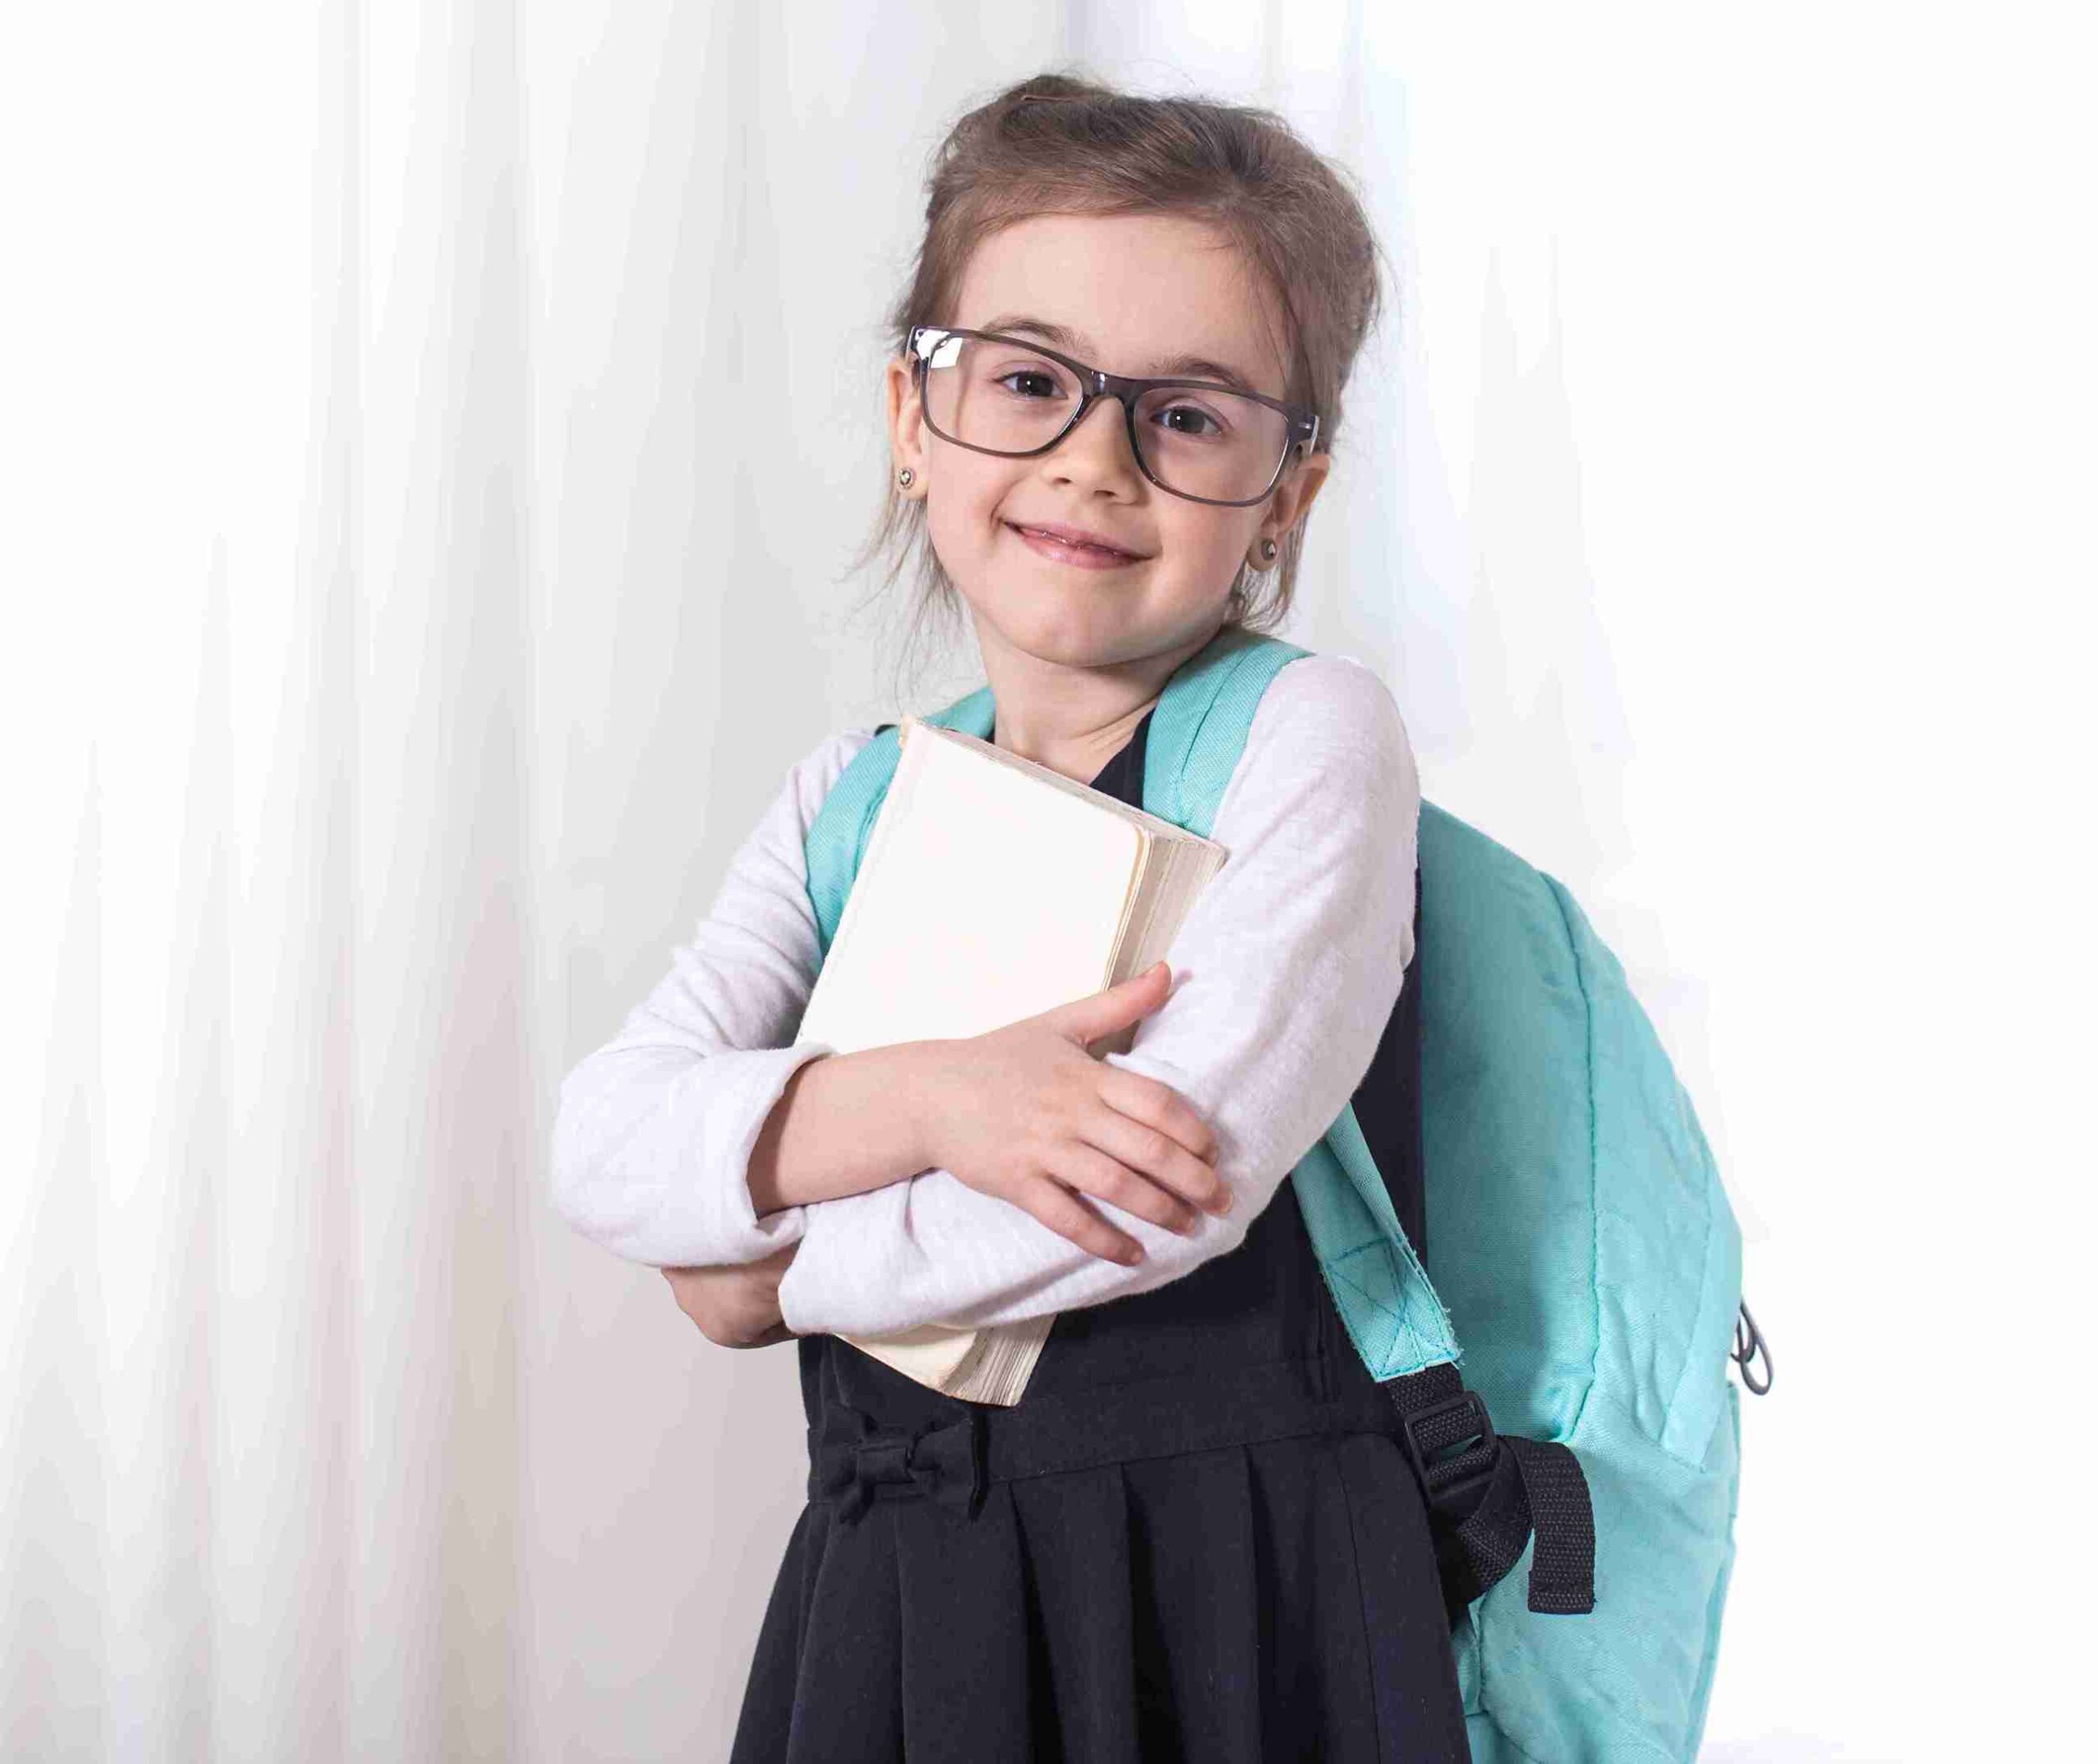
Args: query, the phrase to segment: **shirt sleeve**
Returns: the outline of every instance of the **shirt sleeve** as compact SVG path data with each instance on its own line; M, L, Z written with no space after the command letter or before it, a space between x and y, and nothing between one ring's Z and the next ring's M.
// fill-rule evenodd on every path
M1167 1002L1139 1023L1129 1051L1106 1059L1172 1086L1206 1120L1218 1137L1217 1171L1233 1188L1236 1204L1222 1218L1203 1212L1186 1236L1088 1195L1083 1199L1143 1245L1146 1258L1133 1267L1091 1254L1012 1204L979 1194L944 1168L806 1208L801 1246L779 1287L782 1317L792 1331L879 1336L933 1322L985 1326L1094 1304L1162 1286L1237 1246L1288 1173L1331 1126L1368 1071L1410 959L1420 787L1399 706L1377 673L1347 657L1314 654L1283 666L1265 691L1211 832L1229 855L1195 904L1169 951L1175 982Z
M818 931L806 888L805 834L833 782L874 732L871 728L832 735L792 769L783 788L733 859L710 910L689 944L673 950L670 969L609 1042L576 1065L563 1082L553 1140L554 1192L559 1213L578 1231L621 1256L660 1267L755 1262L802 1239L807 1209L796 1205L756 1218L747 1187L747 1161L761 1127L795 1069L830 1047L794 1040L820 964Z

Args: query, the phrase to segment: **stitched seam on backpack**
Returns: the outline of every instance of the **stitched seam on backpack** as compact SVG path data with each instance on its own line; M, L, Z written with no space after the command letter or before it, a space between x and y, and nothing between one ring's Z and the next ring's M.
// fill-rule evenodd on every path
M1438 1346L1429 1340L1413 1322L1407 1308L1388 1306L1336 1267L1336 1275L1352 1290L1357 1292L1375 1310L1392 1318L1400 1339L1385 1358L1381 1371L1388 1372L1400 1349L1410 1346L1415 1358L1424 1363L1432 1363ZM1381 1249L1387 1253L1387 1267L1393 1266L1395 1258L1390 1257L1390 1246L1381 1239L1374 1240L1336 1259L1337 1263Z
M1577 1428L1600 1378L1601 1351L1601 1208L1596 1087L1595 1048L1596 1029L1594 1002L1569 914L1564 890L1556 879L1540 871L1560 918L1583 1007L1586 1039L1585 1050L1589 1195L1592 1214L1591 1261L1588 1281L1593 1341L1587 1384L1572 1425Z
M1406 1328L1405 1319L1342 1272L1337 1265L1331 1267L1331 1279L1361 1300L1367 1309L1374 1315L1388 1322L1395 1338L1402 1338ZM1403 1339L1396 1339L1382 1356L1374 1371L1380 1376L1387 1375L1402 1345Z
M1481 1689L1481 1712L1491 1723L1504 1744L1526 1764L1547 1764L1546 1761L1537 1757L1517 1743L1509 1733L1505 1725L1485 1707L1485 1671L1483 1647L1482 1648L1480 1684Z
M1695 1307L1691 1318L1683 1366L1667 1399L1658 1442L1677 1462L1701 1470L1710 1449L1711 1434L1700 1443L1696 1458L1665 1444L1687 1385L1701 1371L1694 1349L1710 1309L1707 1302L1722 1238L1722 1212L1714 1198L1720 1181L1715 1161L1701 1128L1695 1127L1695 1105L1678 1077L1674 1086L1687 1136L1699 1153L1694 1162L1705 1213L1705 1227ZM1723 1403L1714 1410L1713 1431L1721 1424Z
M1403 1249L1379 1236L1331 1258L1335 1265L1377 1249L1387 1252L1388 1264L1395 1269L1408 1269L1419 1276L1419 1290L1432 1297L1435 1307L1442 1348L1451 1354L1451 1364L1461 1364L1463 1358L1451 1316L1417 1258L1411 1257L1410 1244ZM1431 1354L1440 1351L1415 1325L1412 1326L1424 1353ZM1408 1285L1403 1278L1396 1281L1402 1289ZM1349 1281L1351 1290L1361 1290L1354 1281ZM1377 1302L1370 1294L1364 1294L1374 1304ZM1411 1314L1402 1308L1401 1315Z
M1390 1248L1378 1239L1333 1260L1333 1277L1358 1295L1374 1313L1390 1319L1397 1338L1376 1370L1380 1376L1388 1375L1403 1349L1411 1348L1412 1356L1423 1365L1441 1363L1434 1358L1439 1350L1436 1344L1429 1341L1411 1319L1405 1308L1390 1306L1344 1273L1337 1265L1340 1261L1352 1258L1370 1250Z
M1346 1289L1357 1295L1371 1313L1387 1322L1394 1338L1381 1358L1376 1370L1379 1376L1387 1376L1414 1332L1403 1313L1388 1306L1337 1268L1333 1277Z

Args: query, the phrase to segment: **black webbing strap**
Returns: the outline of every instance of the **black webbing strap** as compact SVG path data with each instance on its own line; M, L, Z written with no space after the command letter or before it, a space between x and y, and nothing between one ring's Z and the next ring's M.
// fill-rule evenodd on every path
M1481 1398L1465 1388L1455 1367L1446 1363L1384 1383L1401 1417L1401 1445L1419 1477L1428 1503L1447 1612L1453 1625L1465 1608L1514 1568L1534 1532L1536 1544L1528 1585L1528 1607L1542 1614L1580 1614L1593 1610L1594 1526L1589 1489L1576 1455L1565 1444L1496 1435Z

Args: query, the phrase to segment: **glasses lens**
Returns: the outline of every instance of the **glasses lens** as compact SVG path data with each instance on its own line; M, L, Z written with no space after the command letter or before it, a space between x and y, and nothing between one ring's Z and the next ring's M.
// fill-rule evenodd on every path
M925 410L935 431L971 447L1010 454L1031 453L1058 437L1081 401L1082 388L1072 371L1019 342L946 336L925 353ZM1229 391L1201 387L1160 387L1139 398L1135 425L1143 463L1157 481L1176 492L1217 501L1242 501L1266 492L1288 444L1288 421L1280 411Z
M1137 434L1145 463L1160 483L1188 494L1222 501L1238 501L1259 496L1269 488L1287 445L1288 423L1283 414L1248 397L1207 387L1161 387L1140 396L1135 414Z
M1060 364L1015 342L951 336L941 338L925 357L925 410L935 429L970 447L1018 454L1040 447L1058 434L1079 403L1083 392L1076 376Z

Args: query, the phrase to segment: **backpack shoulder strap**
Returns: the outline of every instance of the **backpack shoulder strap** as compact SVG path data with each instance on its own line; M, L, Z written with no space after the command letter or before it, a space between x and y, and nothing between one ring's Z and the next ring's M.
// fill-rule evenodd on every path
M846 767L826 796L805 839L806 889L816 920L820 955L827 957L866 845L900 758L901 733L897 725L885 723ZM994 701L988 684L922 719L981 738L988 737L993 725Z
M1207 838L1265 690L1283 666L1312 652L1286 642L1233 628L1222 632L1174 674L1155 706L1147 739L1143 806L1147 812Z
M1300 1207L1337 1308L1366 1366L1382 1381L1460 1358L1453 1326L1392 1208L1388 1187L1375 1166L1351 1103L1292 1173ZM1279 639L1239 629L1224 633L1173 677L1155 710L1147 748L1144 796L1146 809L1207 837L1266 687L1285 665L1313 652Z

